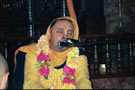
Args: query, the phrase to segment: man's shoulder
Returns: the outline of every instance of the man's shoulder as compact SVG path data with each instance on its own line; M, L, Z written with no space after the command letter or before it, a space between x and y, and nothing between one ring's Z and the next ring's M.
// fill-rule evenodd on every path
M82 62L86 62L87 60L87 56L85 55L79 55L79 61Z
M22 46L17 50L25 53L37 54L36 53L37 49L36 45L38 45L36 43L32 43L24 46Z

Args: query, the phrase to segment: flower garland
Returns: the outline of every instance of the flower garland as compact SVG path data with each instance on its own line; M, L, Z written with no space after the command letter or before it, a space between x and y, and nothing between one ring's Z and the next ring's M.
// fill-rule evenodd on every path
M51 73L52 69L51 64L52 64L51 60L49 56L50 51L49 49L49 45L46 35L42 35L38 41L37 48L38 48L37 55L38 55L37 58L37 62L35 63L35 67L38 68L38 71L42 77L42 80L44 76L44 79L51 83L51 85L45 87L52 88L53 90L54 86L52 85L53 81L51 77ZM75 48L72 48L70 52L68 53L67 58L67 62L63 69L63 74L62 79L63 87L61 88L66 89L75 89L76 87L75 78L75 74L78 61L79 53L79 51L77 47L73 47Z

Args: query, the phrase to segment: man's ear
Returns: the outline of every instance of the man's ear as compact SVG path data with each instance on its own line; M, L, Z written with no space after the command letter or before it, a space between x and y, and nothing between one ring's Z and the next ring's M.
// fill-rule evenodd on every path
M0 89L5 89L7 87L7 83L9 74L9 72L5 73L1 78L1 82Z
M49 37L49 39L51 39L52 31L52 29L50 29L49 34L50 32Z
M50 42L52 34L52 29L50 29L49 34L49 42Z

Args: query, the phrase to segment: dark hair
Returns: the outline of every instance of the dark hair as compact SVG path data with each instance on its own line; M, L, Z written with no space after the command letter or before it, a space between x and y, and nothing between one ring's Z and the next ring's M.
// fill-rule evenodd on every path
M50 28L51 28L55 25L57 21L61 20L65 20L71 22L72 24L72 21L68 19L57 19L53 20L50 24L51 24Z

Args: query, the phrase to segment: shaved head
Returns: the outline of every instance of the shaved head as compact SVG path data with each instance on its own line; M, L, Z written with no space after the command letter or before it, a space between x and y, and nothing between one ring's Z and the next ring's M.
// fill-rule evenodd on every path
M8 66L7 62L3 56L2 55L1 53L0 56L0 77L7 72L8 72Z

